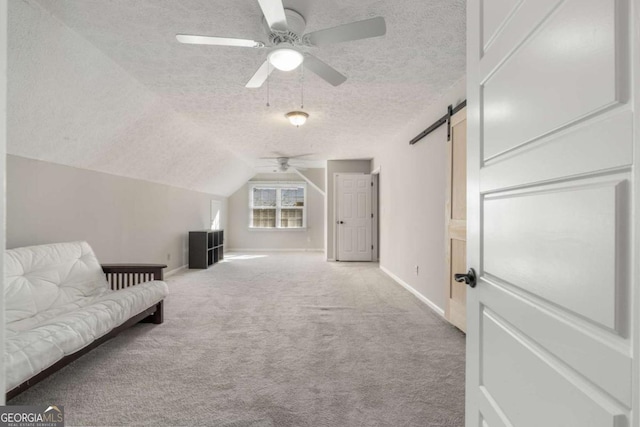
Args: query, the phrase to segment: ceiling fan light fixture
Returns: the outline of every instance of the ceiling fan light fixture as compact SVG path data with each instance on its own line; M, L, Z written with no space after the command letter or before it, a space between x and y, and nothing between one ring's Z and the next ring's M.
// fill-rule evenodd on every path
M303 63L304 57L301 53L293 49L287 48L281 48L273 51L268 55L268 60L273 66L279 70L284 71L291 71L295 69Z
M293 111L288 113L284 116L289 120L291 124L297 127L301 127L300 126L305 124L309 116L309 114L305 112L301 111Z

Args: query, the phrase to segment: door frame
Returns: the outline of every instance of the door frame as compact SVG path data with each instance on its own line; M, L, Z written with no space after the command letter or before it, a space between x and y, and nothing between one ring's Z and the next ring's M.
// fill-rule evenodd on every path
M6 216L5 212L6 206L6 156L7 134L7 35L8 7L8 2L4 1L0 3L0 28L4 29L0 34L0 180L2 183L2 197L0 200L0 238L3 243L3 249L0 255L0 283L2 289L4 289L4 257L6 246ZM4 291L0 295L0 348L4 348L4 333L5 329L4 312ZM0 388L5 391L5 373L3 357L4 353L0 353ZM5 405L5 394L3 391L0 395L0 405Z
M632 227L631 260L637 260L640 255L640 120L639 116L640 112L640 5L638 1L631 1L630 8L630 41L631 45L630 50L632 75L630 83L633 89L634 132L633 139L633 165L632 172L633 186L632 199ZM640 427L640 290L640 262L632 262L631 281L631 291L634 296L632 303L632 310L635 316L632 322L633 334L632 338L634 342L633 351L634 358L632 393L636 397L632 410L634 414L633 427Z
M373 213L372 222L372 244L374 247L372 250L372 262L379 262L380 255L379 250L380 246L379 241L380 236L379 227L380 223L379 218L379 182L381 167L379 166L370 173L373 185L372 190L372 215Z

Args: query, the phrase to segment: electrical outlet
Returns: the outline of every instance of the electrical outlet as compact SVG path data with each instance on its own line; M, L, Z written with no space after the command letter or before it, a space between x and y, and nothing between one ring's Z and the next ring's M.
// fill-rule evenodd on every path
M169 252L167 255L167 260L168 262L171 258L171 254Z
M415 267L415 274L418 275L419 273L419 267L417 264Z

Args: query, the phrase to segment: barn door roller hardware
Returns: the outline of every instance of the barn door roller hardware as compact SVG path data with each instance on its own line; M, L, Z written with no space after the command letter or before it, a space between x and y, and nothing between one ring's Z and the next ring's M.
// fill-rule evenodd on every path
M452 116L466 106L466 100L464 100L454 108L452 105L449 105L447 114L446 114L435 122L425 130L418 135L409 142L410 145L413 145L434 131L442 125L447 123L448 129L447 140L449 141L451 137L451 126L450 124Z

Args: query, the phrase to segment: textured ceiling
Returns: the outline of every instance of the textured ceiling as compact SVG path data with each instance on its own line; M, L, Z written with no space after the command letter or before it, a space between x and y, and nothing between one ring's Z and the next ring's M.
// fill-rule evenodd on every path
M121 103L128 109L151 108L148 114L138 117L128 128L131 134L146 139L145 131L154 134L156 125L169 126L166 122L170 119L172 132L184 133L190 141L206 140L222 158L232 155L250 164L256 164L255 159L280 153L290 155L314 153L309 159L372 158L378 145L393 139L404 126L465 74L465 0L421 0L387 1L355 0L285 0L285 6L301 13L307 20L307 32L377 16L386 17L387 36L309 50L347 76L349 80L337 88L306 72L304 84L304 108L311 116L306 125L297 129L288 124L283 114L300 106L300 72L274 72L270 81L270 108L266 107L267 87L247 90L244 86L266 57L267 51L247 48L183 45L176 42L175 33L182 33L247 38L266 41L258 0L37 0L38 4L116 64L140 86L137 91L150 99L144 106L128 105L143 102L137 99ZM178 167L164 180L156 177L161 171L146 174L143 149L127 157L143 169L138 175L143 178L209 191L214 189L202 183L206 175L213 179L215 172L185 170L191 157L196 165L202 165L197 159L207 153L194 148L200 144L192 141L188 147L165 148L167 158L184 158L184 166ZM122 146L122 137L102 138L88 167L109 171L105 164L113 147ZM171 117L156 124L145 120L157 116L165 117L160 108L171 109ZM63 158L81 149L77 147L54 161L71 164ZM190 181L180 180L181 173L194 175ZM14 22L14 29L23 23Z

